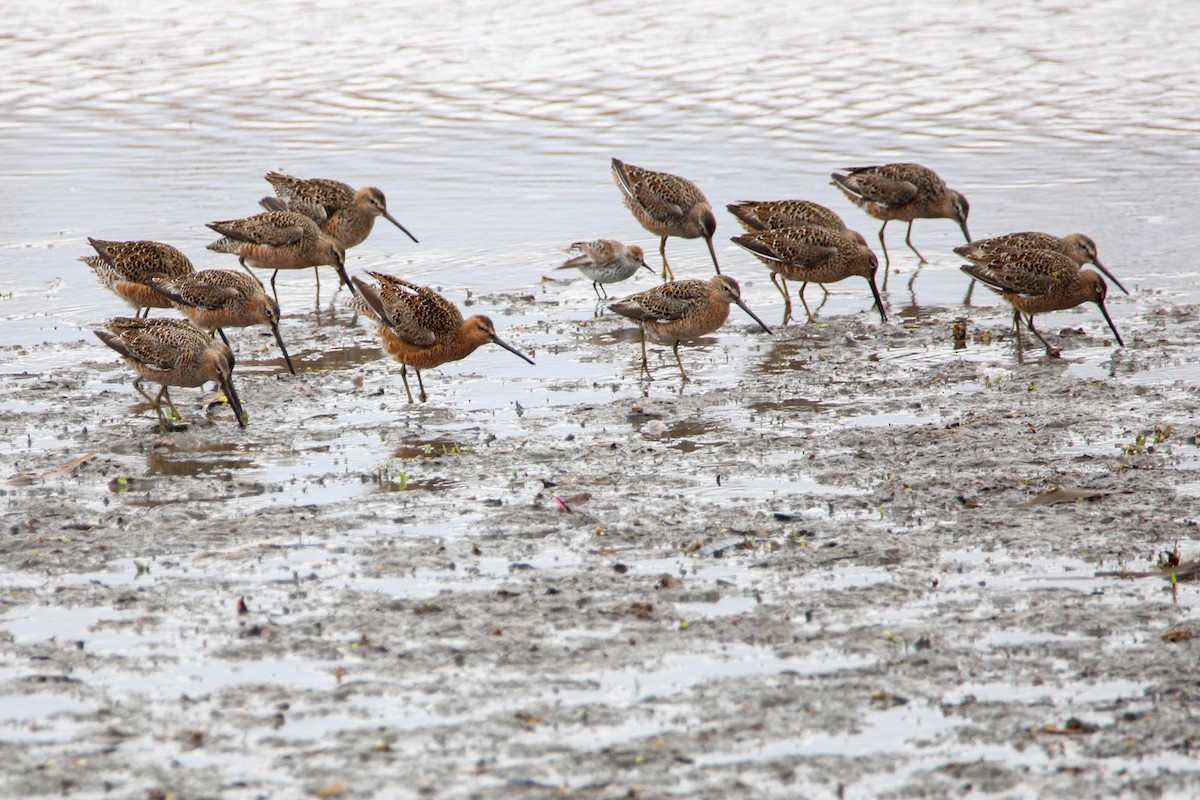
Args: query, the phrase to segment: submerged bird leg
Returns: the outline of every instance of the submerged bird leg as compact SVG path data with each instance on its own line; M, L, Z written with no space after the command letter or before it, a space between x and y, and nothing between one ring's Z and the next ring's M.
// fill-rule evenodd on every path
M1061 356L1061 349L1053 346L1035 329L1033 322L1033 314L1027 315L1027 324L1031 332L1045 345L1047 354L1050 358L1057 358Z
M909 221L905 241L907 245L918 257L921 263L923 264L927 261L924 257L915 247L911 242L911 233L913 221Z
M791 317L791 304L790 295L787 288L786 278L776 272L772 271L770 277L772 282L783 296L785 303L784 316L781 325L786 325Z
M674 280L674 276L666 257L665 249L668 236L661 236L660 253L663 263L663 271L662 276L664 280Z
M971 278L966 294L963 301L963 305L970 306L972 297L976 282L976 278Z
M683 383L691 382L687 375L679 355L679 350L680 340L676 340L673 346L673 350L680 372Z
M419 388L419 398L423 403L427 401L427 395L424 388L420 370L414 368L418 382Z
M830 293L824 284L817 284L822 288L823 292L823 297L816 310L819 313L827 302L830 295Z
M809 282L803 282L799 292L799 296L806 313L808 321L811 323L815 323L816 319L810 310L804 296L804 292Z
M401 366L401 374L407 396L408 401L411 405L414 402L407 378L407 366L403 364Z
M1021 330L1021 321L1020 312L1014 308L1013 313L1013 324L1016 342L1018 357L1020 359L1023 349L1023 344Z
M650 372L648 367L648 363L646 345L646 338L644 326L639 325L639 328L641 336L641 352L642 356L641 371L648 379L650 376Z
M316 285L316 303L318 307L320 303L320 288L319 269L317 266L313 266Z

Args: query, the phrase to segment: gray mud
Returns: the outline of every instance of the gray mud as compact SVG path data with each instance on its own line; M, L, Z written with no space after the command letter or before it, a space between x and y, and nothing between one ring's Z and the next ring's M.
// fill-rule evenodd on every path
M683 351L694 382L680 390L668 349L651 348L654 382L638 382L636 337L619 318L563 320L562 292L584 307L586 282L563 291L483 301L553 322L500 326L503 337L538 356L539 367L476 359L425 374L431 402L408 406L395 365L380 358L371 333L342 311L284 321L301 378L280 373L269 333L240 331L238 386L251 423L239 432L227 408L213 407L215 422L161 435L121 363L90 341L5 352L2 445L17 458L4 491L0 628L0 794L9 797L724 797L1191 796L1196 789L1197 584L1158 569L1165 552L1194 557L1200 473L1195 387L1172 377L1194 371L1200 314L1140 295L1122 330L1130 347L1114 350L1094 312L1079 311L1070 328L1046 327L1064 345L1064 358L1015 360L1004 308L972 314L966 347L954 349L951 309L880 326L867 311L757 334L738 312L723 332ZM546 388L527 403L492 401L480 364L496 364ZM1089 500L1025 505L1056 487L1098 490ZM203 392L176 390L177 405L196 421ZM555 360L604 378L556 379ZM21 365L64 356L77 365L32 372Z

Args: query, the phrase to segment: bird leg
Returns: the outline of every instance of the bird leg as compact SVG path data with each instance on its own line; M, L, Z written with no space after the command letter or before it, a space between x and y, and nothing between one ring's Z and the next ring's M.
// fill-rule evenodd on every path
M913 221L910 219L908 226L905 241L908 247L918 256L920 263L924 264L927 261L924 257L915 247L911 242L911 232Z
M791 302L789 293L787 287L786 278L773 271L770 276L772 282L783 296L785 303L784 316L781 325L786 325L791 317Z
M890 220L885 220L879 231L879 239L881 244L881 248L885 257L885 272L882 289L886 292L887 288L888 273L890 272L890 257L886 248L885 235L885 230L887 225Z
M1017 351L1019 361L1021 357L1023 349L1023 344L1021 330L1021 323L1020 312L1014 308L1013 313L1013 323L1016 340Z
M608 297L607 292L598 281L593 281L593 289L597 296L600 300L606 299ZM603 295L600 293L603 289Z
M972 297L976 282L976 278L971 278L966 294L963 301L963 305L970 306Z
M660 253L663 263L663 271L662 276L664 280L674 280L674 276L666 257L665 248L668 236L661 236Z
M275 270L272 275L271 280L271 286L273 295L276 302L278 305L278 298L276 286L276 278L279 270Z
M680 340L676 340L673 346L673 350L680 372L683 384L689 382L689 380L679 355L679 348Z
M407 378L407 370L406 365L402 364L401 367L401 374L409 404L414 402Z
M1047 355L1052 358L1057 358L1061 356L1061 349L1053 346L1035 329L1033 322L1033 314L1027 315L1027 323L1030 330L1046 347Z
M427 395L425 389L424 389L420 371L414 368L417 378L419 386L419 398L423 403L427 401Z
M649 380L650 374L647 356L645 331L644 327L639 326L641 337L641 352L642 356L641 371Z
M806 313L809 323L815 323L816 319L810 311L804 296L804 291L808 284L806 280L802 285L799 291L799 296Z

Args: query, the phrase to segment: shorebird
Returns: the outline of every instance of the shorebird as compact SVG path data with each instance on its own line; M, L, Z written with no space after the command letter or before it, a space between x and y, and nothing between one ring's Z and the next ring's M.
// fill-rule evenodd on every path
M918 218L947 218L958 222L966 241L970 241L967 223L969 204L962 194L949 188L935 172L919 164L898 163L879 166L847 168L848 174L831 173L832 182L853 202L871 216L884 222L878 234L885 257L885 289L887 269L891 266L884 236L887 223L892 220L908 221L906 243L924 264L926 260L910 241L913 221Z
M679 357L680 341L705 335L719 328L728 318L731 304L735 303L770 335L771 331L742 301L738 282L726 275L717 275L705 281L691 279L665 283L655 288L628 296L609 306L614 312L638 322L641 333L642 372L649 376L646 348L646 334L659 343L671 343L683 383L690 381Z
M326 234L336 239L347 249L358 245L370 235L376 218L382 216L406 234L413 242L418 242L415 236L388 212L384 193L376 187L364 187L357 190L345 183L328 179L302 179L276 172L269 172L264 176L274 189L276 196L263 198L260 204L269 211L297 211L313 218Z
M1047 250L1023 250L989 256L979 262L961 267L963 272L981 281L1011 304L1019 354L1023 348L1020 328L1021 314L1025 315L1029 330L1045 345L1048 357L1059 357L1062 350L1051 346L1033 325L1034 314L1069 309L1088 301L1097 305L1113 333L1119 346L1124 347L1123 342L1105 307L1107 284L1098 273L1083 269L1070 258L1058 252Z
M279 330L280 310L278 303L266 294L263 286L253 275L231 270L214 269L202 271L175 279L151 279L151 285L164 295L198 327L210 333L218 332L226 345L230 345L222 328L246 327L256 325L268 325L272 331L290 372L294 375L296 371L284 344Z
M660 252L663 262L663 278L674 278L665 254L666 241L669 236L691 239L704 237L718 275L720 271L712 241L717 223L711 205L697 186L689 180L668 173L652 171L624 163L613 157L611 165L614 180L624 196L624 203L643 227L661 238Z
M168 386L198 387L211 380L219 385L234 412L240 427L245 428L245 414L232 384L232 376L235 360L231 349L188 321L162 318L150 319L119 317L105 322L103 330L94 331L100 340L121 355L137 373L133 386L152 405L158 416L160 431L167 431L166 417L160 405L164 399L177 419L183 419L169 397ZM160 384L161 388L157 396L151 397L140 385L145 380Z
M323 233L314 220L302 213L290 211L269 211L241 219L209 223L208 227L225 237L206 246L210 250L238 255L240 265L272 269L271 287L276 299L275 280L279 270L306 268L312 266L329 265L335 268L342 282L355 291L345 271L345 248L339 241Z
M195 272L192 263L181 251L169 245L153 241L105 241L89 237L88 241L98 254L79 258L94 271L101 283L131 305L139 317L148 316L149 308L171 308L171 303L147 283L151 277L178 278Z
M414 367L418 380L420 401L425 402L427 398L421 377L421 370L434 368L448 362L464 359L485 343L495 343L533 365L533 360L497 336L493 323L487 316L477 315L465 319L453 303L432 290L384 273L366 271L380 283L376 287L354 276L359 295L351 301L354 308L377 322L385 351L401 364L401 374L410 404L414 401L407 379L407 367Z
M832 283L853 276L862 276L868 281L883 323L887 320L875 279L878 263L877 257L867 246L849 238L841 232L814 226L769 229L731 238L733 242L757 256L772 272L772 282L777 272L787 279L803 281L799 294L810 323L815 320L804 299L804 289L809 282ZM791 314L790 299L785 292L785 325Z
M967 244L954 248L955 253L977 263L990 255L1040 249L1061 252L1081 266L1090 262L1106 276L1125 294L1130 294L1120 282L1098 259L1096 242L1082 233L1072 233L1060 238L1047 233L1029 231L1008 234L996 237L972 241Z
M839 232L856 243L867 246L865 238L859 232L848 229L840 216L830 209L815 202L803 200L782 200L778 201L743 201L725 206L727 210L737 218L747 232L752 233L767 229L809 226L820 227ZM790 315L790 297L788 293L786 278L780 275L776 283L777 273L773 272L770 277L785 300L785 307ZM828 297L828 288L821 283L824 297ZM806 286L802 286L800 291L802 296Z
M645 263L643 249L635 245L625 245L611 238L585 242L576 242L570 245L567 251L580 253L556 269L578 269L593 282L593 288L599 299L608 298L607 291L602 295L602 284L620 282L630 277L640 268L644 268L653 274L653 270Z

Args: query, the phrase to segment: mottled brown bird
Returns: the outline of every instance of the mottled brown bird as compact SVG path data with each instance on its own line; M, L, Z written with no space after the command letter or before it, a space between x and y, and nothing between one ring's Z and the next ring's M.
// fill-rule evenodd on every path
M809 282L832 283L853 276L859 276L867 279L882 321L886 322L886 315L875 280L878 264L876 255L865 245L846 237L843 233L826 228L810 226L770 229L733 237L732 241L755 255L771 270L773 283L777 272L787 279L805 281L799 293L809 321L815 321L804 297L804 288ZM784 324L790 317L791 309L790 298L786 298Z
M862 234L847 228L842 218L832 210L815 202L803 200L781 200L777 201L743 201L725 206L727 210L737 218L748 233L769 229L811 226L825 228L841 233L848 238L864 247L868 244ZM790 315L791 304L786 278L773 271L770 278L785 300L785 314ZM828 288L821 283L824 296L828 296ZM802 285L800 292L802 298L806 285Z
M223 329L263 325L270 326L291 375L296 372L279 331L280 311L278 303L266 293L261 283L252 275L237 271L216 269L202 271L175 279L152 279L152 285L164 295L198 327L211 333L218 332L225 344L230 345Z
M689 180L668 173L653 171L625 163L613 157L611 165L614 180L623 195L625 205L645 229L661 237L660 252L663 262L663 278L674 278L665 253L667 237L672 236L689 239L704 238L718 275L720 271L712 240L717 224L711 205L697 186Z
M232 382L235 360L231 349L188 321L162 318L150 319L119 317L105 322L103 330L94 331L99 339L122 356L138 375L133 386L152 406L158 415L160 431L167 431L167 421L161 405L164 399L177 419L183 419L169 397L168 386L198 387L211 380L219 385L234 412L240 427L245 427L245 414ZM145 380L160 384L161 388L157 396L151 397L140 385Z
M430 289L384 273L368 271L379 283L375 287L354 276L359 292L351 304L355 309L377 322L385 351L401 364L401 373L409 403L414 401L407 379L407 367L412 366L417 374L420 401L425 402L427 398L421 377L421 370L434 368L448 362L465 358L486 343L494 343L532 364L532 360L498 336L491 320L487 316L478 315L465 319L453 303Z
M1120 282L1098 259L1096 242L1082 233L1071 233L1064 237L1059 237L1043 232L1026 231L973 241L953 249L955 253L974 262L979 262L994 254L1015 252L1023 250L1049 250L1063 253L1081 266L1090 262L1106 276L1125 294L1130 294Z
M263 199L260 204L270 211L286 210L297 211L313 218L326 234L336 239L347 249L358 245L370 235L376 218L382 216L406 234L414 242L418 241L410 231L389 213L383 191L374 187L364 187L357 190L343 182L327 179L302 179L277 172L268 172L265 177L277 195Z
M149 308L171 308L171 303L149 284L149 279L158 277L178 278L195 272L192 263L181 251L169 245L153 241L105 241L89 237L88 241L98 254L79 258L94 271L101 283L133 307L137 316L148 316Z
M1034 314L1069 309L1088 301L1097 305L1113 333L1119 346L1125 346L1105 307L1107 284L1098 273L1083 269L1070 258L1059 252L1047 250L1023 250L1015 252L992 255L978 263L961 266L962 270L998 293L1012 305L1018 352L1023 349L1020 328L1021 314L1025 315L1029 330L1045 345L1048 357L1059 357L1061 350L1050 345L1034 327L1033 318Z
M885 287L886 283L886 269L891 266L884 235L887 223L892 220L908 221L906 243L923 264L926 260L910 241L913 221L918 218L945 218L954 220L959 224L966 241L970 241L967 223L969 204L961 193L949 188L935 172L919 164L898 163L879 166L847 168L848 174L832 173L832 182L853 202L871 216L884 221L878 236L885 256Z
M659 343L671 343L683 382L690 381L679 357L678 347L681 341L705 335L719 328L728 318L731 304L735 303L769 334L771 330L756 316L742 300L738 283L728 275L717 275L707 281L689 280L669 282L652 289L628 296L609 306L614 312L638 322L641 332L642 372L649 376L646 348L646 334Z
M237 254L241 265L273 269L271 284L276 299L275 280L279 270L304 268L323 265L334 266L342 282L355 291L345 271L345 248L339 241L323 233L314 220L302 213L289 211L268 211L243 219L209 223L208 227L226 237L207 245L208 249L224 253Z

